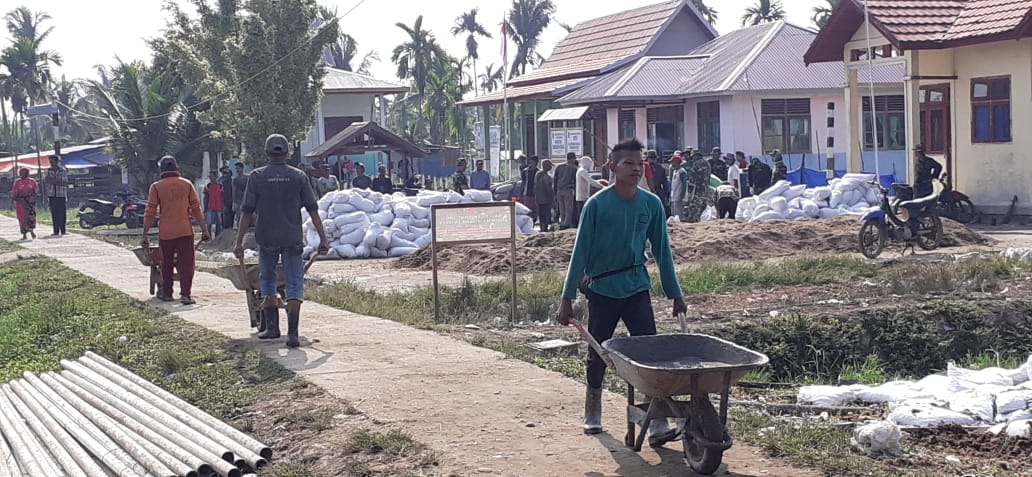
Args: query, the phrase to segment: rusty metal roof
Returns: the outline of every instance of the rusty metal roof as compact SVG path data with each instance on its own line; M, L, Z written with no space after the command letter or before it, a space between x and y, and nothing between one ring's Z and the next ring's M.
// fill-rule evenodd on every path
M894 46L906 50L934 49L956 47L973 44L1025 37L1032 33L1032 0L868 0L868 7L872 27L887 38ZM844 0L834 10L828 23L811 45L805 56L807 63L841 60L844 46L858 29L863 26L864 14L864 0Z
M323 79L323 93L381 93L385 94L406 92L410 90L409 86L392 83L361 74L333 68L327 68L327 72Z
M718 34L701 16L689 0L672 0L660 3L641 7L587 21L577 24L565 38L559 42L549 57L537 70L512 80L508 83L514 86L578 75L582 76L602 74L607 67L617 67L645 53L652 42L673 20L682 9L690 11L702 28L706 29L712 39Z

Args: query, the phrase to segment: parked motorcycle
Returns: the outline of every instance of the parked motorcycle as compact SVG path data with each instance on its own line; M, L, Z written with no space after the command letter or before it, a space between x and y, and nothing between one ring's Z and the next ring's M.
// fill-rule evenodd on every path
M948 176L944 174L943 177L938 179L943 188L939 196L939 207L941 215L958 222L966 224L972 222L976 216L975 208L967 195L953 189L952 184Z
M110 201L99 199L89 199L80 206L78 216L80 228L89 229L99 226L111 226L126 225L129 229L141 228L146 207L146 201L136 198L131 193L121 192L116 194L121 200L120 206ZM118 215L114 214L118 208Z
M858 235L859 249L866 258L877 258L884 249L887 243L902 244L904 254L907 248L913 249L914 244L925 250L935 250L942 240L943 226L937 211L938 196L933 195L926 197L913 199L913 187L906 184L892 183L897 199L890 202L887 189L876 182L870 182L881 191L882 197L879 209L870 211L862 217L863 224Z

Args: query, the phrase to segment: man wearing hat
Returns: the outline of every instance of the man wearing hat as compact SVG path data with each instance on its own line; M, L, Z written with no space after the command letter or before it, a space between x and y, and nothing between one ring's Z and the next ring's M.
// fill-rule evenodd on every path
M145 212L141 245L145 248L149 247L148 233L159 211L161 219L159 226L159 246L162 256L162 287L157 297L164 301L172 301L174 273L171 264L175 263L175 268L178 273L181 291L181 303L185 305L195 304L192 294L192 284L195 264L194 231L191 217L201 227L202 241L211 240L197 192L193 184L179 174L177 160L172 156L164 156L159 161L160 179L150 186L147 207Z
M752 195L758 195L770 187L773 172L769 165L762 162L757 157L752 157L750 161L749 170L749 176L748 181L752 189Z
M319 218L317 199L304 172L287 165L288 145L286 137L273 133L266 140L265 151L270 163L250 174L241 211L242 215L234 253L239 259L244 256L243 240L256 212L259 218L255 226L255 238L259 248L260 290L263 300L261 304L265 330L257 335L259 339L275 339L280 337L279 316L279 303L277 291L277 266L282 258L283 272L286 283L286 303L288 326L286 346L299 347L299 315L304 296L303 289L304 267L303 261L304 237L300 209L305 208L312 217ZM313 223L320 240L317 253L324 255L329 251L329 245L322 221L314 219Z
M465 190L469 188L469 182L466 173L467 163L466 159L460 159L457 164L456 170L452 177L452 189L457 193L461 195L465 195Z
M914 148L915 158L915 173L914 191L915 199L923 198L933 194L933 186L932 181L941 176L943 168L941 164L934 159L926 155L924 146L919 144Z
M711 174L717 177L722 181L726 181L728 178L728 168L722 156L721 149L718 147L714 147L709 161L711 172Z
M327 163L323 163L320 168L317 181L318 189L318 193L320 197L324 196L329 193L334 192L340 189L340 185L337 177L333 175L331 166Z
M781 151L777 149L775 149L770 152L774 165L771 182L773 184L783 180L788 180L787 176L788 170L783 158Z

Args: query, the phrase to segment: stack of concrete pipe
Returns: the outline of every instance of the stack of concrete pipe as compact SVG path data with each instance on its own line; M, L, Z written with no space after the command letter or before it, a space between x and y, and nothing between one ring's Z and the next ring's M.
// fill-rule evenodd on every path
M0 477L40 476L99 477L123 476L184 477L203 477L207 476L242 477L244 471L252 472L265 466L273 454L270 448L166 391L96 354L89 352L77 361L61 360L63 371L38 375L26 372L23 379L5 383L0 390Z

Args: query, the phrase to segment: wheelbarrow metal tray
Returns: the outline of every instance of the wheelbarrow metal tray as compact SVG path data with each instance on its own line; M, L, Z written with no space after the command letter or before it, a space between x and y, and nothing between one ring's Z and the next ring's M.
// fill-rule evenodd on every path
M239 290L260 289L260 274L259 265L255 264L250 264L246 266L246 276L239 265L235 265L225 266L221 268L222 274L228 278L235 288ZM283 271L282 265L277 265L277 287L281 287L285 285L286 281Z
M158 249L149 247L145 248L139 247L132 250L139 262L144 266L148 267L160 263L160 255L156 255ZM158 257L155 261L154 255Z
M659 397L688 395L692 393L692 379L696 377L699 393L721 393L726 387L740 381L748 371L764 365L769 361L767 356L719 338L701 334L664 334L660 335L613 338L602 344L612 360L616 373L637 389L649 396ZM730 380L725 382L726 373L730 373Z

